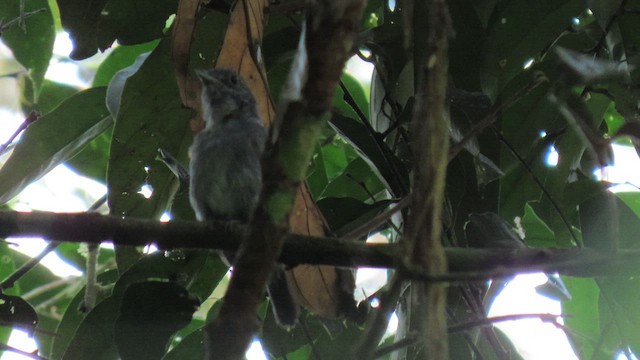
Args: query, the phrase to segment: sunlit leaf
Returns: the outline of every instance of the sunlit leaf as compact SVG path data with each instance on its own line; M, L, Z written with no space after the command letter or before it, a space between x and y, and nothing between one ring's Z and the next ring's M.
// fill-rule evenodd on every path
M0 203L5 203L18 194L22 189L48 172L59 164L69 159L90 141L107 129L112 124L112 120L107 111L104 102L106 88L102 87L83 91L66 100L58 107L29 126L8 160L0 170Z
M523 228L525 232L525 241L529 246L538 247L551 246L555 245L555 236L552 230L538 217L533 208L529 205L526 205L524 215L519 223Z

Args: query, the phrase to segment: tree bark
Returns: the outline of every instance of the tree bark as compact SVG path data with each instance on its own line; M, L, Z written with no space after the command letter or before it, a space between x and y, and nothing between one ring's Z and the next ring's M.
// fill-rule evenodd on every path
M451 25L446 5L443 0L431 0L414 4L412 31L404 32L413 35L413 47L414 61L414 75L417 92L412 123L412 148L415 158L413 185L413 205L410 210L405 241L407 261L425 271L428 276L437 276L445 274L448 268L447 260L441 240L442 226L441 216L444 199L446 170L448 163L449 139L448 110L445 103L448 71L448 37L450 33ZM409 318L409 328L421 337L421 343L415 347L415 353L426 359L440 359L444 360L449 358L446 313L446 285L441 283L413 281L411 288L411 308Z

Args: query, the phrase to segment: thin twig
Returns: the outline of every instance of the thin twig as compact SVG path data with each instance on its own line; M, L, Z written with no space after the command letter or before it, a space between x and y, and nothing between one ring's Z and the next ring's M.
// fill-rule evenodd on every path
M479 314L481 318L486 318L487 314L482 300L477 292L472 292L469 287L461 286L461 292L463 297L474 313ZM509 359L509 355L502 344L499 340L493 328L485 327L480 329L482 333L493 348L494 351L499 359ZM474 286L470 284L469 286Z
M357 228L344 235L343 238L348 239L358 239L363 236L367 235L371 230L376 228L387 221L396 213L404 209L410 205L412 198L410 194L398 202L394 206L379 214L375 216L368 221Z
M485 358L480 350L477 345L477 341L473 338L469 332L463 332L463 336L465 340L470 348L475 357L474 358L478 360L485 360ZM456 317L452 311L450 307L449 309L448 307L447 312L449 319L452 319L457 321Z
M549 80L541 73L536 73L532 81L522 88L520 89L506 101L493 106L490 112L479 122L472 127L465 135L461 141L455 144L452 144L449 154L449 161L451 161L459 152L463 150L465 145L472 139L488 127L494 124L500 114L509 108L523 97L527 95L541 84Z
M494 132L499 139L509 150L512 154L521 164L532 179L537 185L550 202L558 214L562 222L569 232L576 246L582 247L582 243L578 239L564 213L558 204L531 168L515 149L501 133L497 129L493 128Z
M37 265L38 265L43 258L58 247L61 244L57 242L52 242L47 245L43 251L42 251L36 256L32 258L11 274L0 283L0 290L5 290L13 287L16 281L20 279L24 275Z
M300 325L307 340L307 344L311 349L311 354L313 354L315 360L322 360L322 358L318 350L318 346L317 345L313 340L313 338L309 329L305 318L301 317L300 321ZM286 354L285 356L285 360L286 360Z
M51 306L55 306L61 299L72 297L76 295L83 285L82 281L76 277L70 277L58 280L58 281L67 283L72 286L70 286L63 290L57 292L52 296L48 298L39 304L34 307L38 312L43 311L40 309L46 309ZM50 313L49 316L58 320L61 320L62 318L59 314L55 313ZM29 298L24 295L23 299L26 300ZM41 287L43 288L47 286L46 285Z
M0 343L0 350L6 351L10 351L32 359L41 360L47 360L46 358L42 357L37 354L37 350L33 353L24 351L8 345Z
M358 116L359 119L362 123L368 130L370 134L376 134L376 132L371 125L369 121L364 113L360 108L346 86L343 81L340 81L339 84L340 87L343 92L343 97L345 101L354 111Z
M390 287L383 295L380 300L380 305L371 315L367 323L365 331L362 337L362 342L356 347L355 354L355 358L365 360L372 359L381 340L388 327L389 320L397 304L405 282L402 277L396 274L390 283Z
M415 336L409 336L400 340L389 345L384 346L377 349L373 355L372 359L376 359L384 356L395 351L414 345L418 342L418 338Z
M86 211L87 212L93 212L97 211L100 207L106 203L107 199L107 194L104 194L104 195L95 201Z
M10 144L14 141L16 137L32 123L38 120L39 116L37 112L32 111L24 120L16 130L11 136L4 144L0 145L0 156L6 151Z
M5 290L13 287L16 281L18 280L33 268L40 263L42 259L57 248L60 244L60 242L50 242L38 255L32 258L11 274L0 283L0 290ZM97 200L89 209L90 212L94 211L106 202L106 195ZM32 123L38 118L34 111L32 112L23 124L30 121L28 120L33 117Z
M627 2L627 0L622 0L618 8L615 14L614 14L609 18L601 35L598 40L598 41L594 47L584 52L590 54L596 54L600 52L604 46L608 35L612 27L621 15L622 15Z
M0 326L7 327L12 327L12 329L19 330L26 332L30 335L35 334L44 335L52 337L54 337L58 335L54 332L50 331L27 326L20 325L16 325L14 322L0 321Z
M557 319L563 317L563 315L534 313L536 314L518 314L490 317L466 322L449 326L447 330L451 333L466 331L478 327L484 327L492 325L499 322L511 321L534 318L547 322L557 323ZM408 337L404 339L387 346L379 348L373 352L374 355L370 357L360 357L363 358L377 358L404 347L413 345L418 340L412 337ZM364 338L371 341L365 341L372 344L375 343L376 347L380 340L381 339L375 338L370 339L370 336L365 336ZM358 351L359 356L369 356L369 354L360 348ZM383 315L385 312L381 312L376 315ZM383 330L387 330L385 326Z
M58 287L70 284L76 281L78 279L75 277L67 277L61 278L47 283L41 286L39 286L27 292L22 294L21 297L23 300L28 301L46 292L54 289ZM41 304L37 304L39 305L35 305L36 308L41 306Z
M345 101L354 111L357 115L360 121L365 127L370 136L374 139L378 150L380 151L386 164L389 168L394 170L393 174L396 179L398 183L402 184L402 181L398 180L400 178L388 156L388 151L385 151L386 145L380 140L385 138L379 134L373 127L367 117L358 105L343 81L339 82L340 87L343 92L343 97Z
M20 16L17 17L5 23L0 19L0 35L5 31L12 27L13 25L18 24L20 24L19 25L24 23L24 19L42 12L44 12L47 10L45 8L41 8L39 9L34 11L21 13Z
M536 314L518 314L489 317L453 325L449 326L448 330L451 333L459 332L468 330L472 328L489 326L499 322L519 320L525 319L536 318L546 322L553 322L565 315L545 314L538 313Z

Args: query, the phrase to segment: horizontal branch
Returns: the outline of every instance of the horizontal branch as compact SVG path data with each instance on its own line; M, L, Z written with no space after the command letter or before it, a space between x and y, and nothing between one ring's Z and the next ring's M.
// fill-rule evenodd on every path
M565 275L588 277L599 276L625 276L640 275L640 249L621 250L614 254L594 249L488 249L446 248L450 273L436 277L428 276L418 269L405 268L400 256L400 248L394 244L368 244L363 242L343 239L292 235L287 236L280 261L291 267L301 264L333 265L351 267L400 268L408 277L430 281L457 281L509 276L514 274L540 271L561 273ZM240 224L218 222L205 223L182 221L162 222L129 218L122 218L92 213L56 213L38 212L30 213L3 211L0 215L0 237L41 237L52 241L97 243L106 242L122 245L142 246L152 244L163 250L184 248L235 250L243 228Z

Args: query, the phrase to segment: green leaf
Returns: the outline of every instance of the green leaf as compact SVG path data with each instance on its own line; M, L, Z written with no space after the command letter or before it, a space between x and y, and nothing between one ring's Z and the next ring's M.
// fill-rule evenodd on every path
M17 23L1 34L1 39L12 51L15 58L27 71L32 84L33 92L29 102L36 102L51 58L55 39L55 32L52 14L47 0L31 0L23 2L25 13L44 10L24 18L24 24ZM0 18L4 24L20 16L20 3L24 0L2 0L0 4Z
M407 56L404 52L403 45L403 32L402 25L392 22L387 21L385 23L370 29L361 34L366 39L364 45L374 54L380 57L380 61L389 67L390 81L396 80L399 74L407 62ZM372 108L372 113L378 109Z
M590 168L585 151L588 146L583 140L582 134L560 117L558 106L549 101L549 94L553 89L544 83L521 99L508 109L502 117L502 132L507 141L523 159L525 163L542 184L556 203L562 203L568 184L577 171L589 172ZM558 245L563 246L571 245L574 241L570 235L566 226L561 220L555 208L525 167L507 147L502 148L500 158L500 168L505 170L506 175L501 179L500 196L501 200L500 213L506 217L522 216L525 204L531 203L539 217L555 232ZM593 94L587 99L580 99L570 103L588 117L583 119L585 125L597 129L611 101L605 95ZM529 74L524 73L512 81L506 91L515 91L529 81ZM554 166L546 165L546 158L552 145L556 148L559 155L559 163ZM533 67L556 77L555 63L550 61ZM562 210L569 219L576 207L562 206Z
M602 29L606 29L610 19L616 15L623 0L600 1L596 0L587 0L586 4L589 9L593 14L602 28Z
M120 314L114 325L115 340L120 356L123 360L134 359L147 359L152 360L159 359L164 355L168 340L172 334L189 323L193 314L200 302L190 298L186 290L182 287L173 283L153 281L132 284L124 292L120 308Z
M94 87L99 86L108 86L114 75L119 71L132 65L139 55L152 51L157 45L160 42L156 40L144 44L125 46L119 46L112 50L100 64L97 70L92 84Z
M157 219L168 209L173 198L179 187L179 182L170 170L157 159L159 147L172 154L180 161L186 159L188 145L193 139L188 125L193 113L182 106L175 78L165 74L174 72L170 57L170 38L164 38L151 54L142 54L131 67L121 70L112 80L107 95L107 105L111 112L117 115L111 145L107 170L108 202L111 214ZM125 270L139 259L140 255L135 248L124 246L116 246L116 259L120 269ZM148 199L141 192L144 186L152 192Z
M584 1L576 0L543 0L537 1L518 0L507 2L502 2L492 17L494 19L487 32L487 40L484 46L484 70L482 74L483 88L493 99L511 79L523 71L523 66L528 59L537 57L544 48L552 44L571 23L572 18L578 16L584 9Z
M617 21L614 23L620 29L612 28L620 33L614 32L617 36L617 41L610 45L613 49L615 57L614 60L619 61L626 59L630 66L629 70L634 78L637 79L638 73L638 65L640 65L639 49L640 47L640 27L637 20L637 16L632 15L631 12L621 11L619 16L616 12ZM614 1L605 1L600 5L612 7L622 2L621 0ZM600 21L605 20L601 17L597 18ZM619 6L614 10L619 12ZM624 50L620 49L621 44ZM599 1L590 1L599 3ZM638 92L634 92L636 96Z
M289 63L297 49L300 32L299 28L292 26L283 26L280 24L274 24L270 21L268 25L270 27L280 27L277 29L269 29L263 40L264 54L265 63L268 69L272 69L275 67L284 63Z
M370 164L371 168L376 174L380 181L384 183L386 188L396 195L404 194L407 188L409 179L406 167L388 148L385 143L377 139L375 134L371 133L364 125L350 118L334 113L331 120L332 127L347 141L355 148L366 162Z
M195 359L200 359L204 358L204 330L201 328L191 333L184 338L161 359L163 360L172 360Z
M16 255L16 251L10 248L8 242L4 241L0 243L0 257L2 260L3 266L0 266L0 278L5 279L13 273L20 264L16 264L16 258L13 256ZM20 294L20 286L16 284L13 288L3 289L3 292L9 294Z
M223 262L217 252L207 252L203 265L192 277L187 287L189 293L197 297L202 302L208 299L212 292L223 279L229 269L227 265Z
M229 20L228 14L220 11L215 11L201 6L197 15L198 19L193 37L189 62L191 69L198 69L211 67L211 64L215 63L222 46L223 41L225 36Z
M633 212L636 216L640 217L640 193L636 192L618 192L614 194L627 205Z
M161 38L166 25L167 20L171 14L175 13L178 1L174 0L157 1L151 0L138 0L134 1L126 0L109 0L101 13L98 23L97 38L98 48L102 51L110 47L115 40L124 45L131 45L144 43L152 40Z
M486 40L486 34L477 12L472 7L479 1L473 0L451 0L447 2L452 17L454 30L456 35L450 40L449 59L450 72L454 78L454 82L457 88L477 91L481 89L480 78L480 72L482 64L482 47Z
M301 317L301 321L306 325L304 330L300 325L288 331L278 326L271 311L268 311L264 320L260 336L261 342L264 349L272 358L283 358L289 354L309 345L310 344L315 347L320 339L326 340L326 333L329 332L337 337L341 332L344 327L343 322L329 320L324 322L306 311ZM329 357L319 356L323 359L334 359L335 357L327 356ZM337 359L349 358L346 356L340 356Z
M349 163L349 164L342 174L330 182L321 194L319 198L330 197L350 197L365 202L370 202L378 198L375 196L384 191L384 186L372 170L369 164L361 158L357 158Z
M555 246L556 244L555 236L552 230L540 219L531 206L528 203L525 208L524 216L522 217L521 224L525 231L525 241L529 246L536 247L548 247Z
M69 265L73 266L83 272L86 272L87 250L86 244L76 243L60 243L54 252ZM114 251L110 248L100 247L98 254L98 264L106 264L114 258Z
M638 298L640 298L640 279L636 278L608 278L597 281L601 289L600 296L599 308L600 320L600 330L604 340L602 350L609 356L623 350L628 347L636 354L640 354L640 334L637 330L640 322L640 307L638 303Z
M191 295L195 295L203 299L210 295L212 290L224 276L227 269L214 261L210 264L210 256L219 257L208 252L194 251L187 252L175 251L166 256L161 251L143 257L120 276L113 287L111 292L100 292L101 300L108 296L104 301L99 303L86 317L77 310L82 300L82 293L78 294L76 298L69 306L56 332L63 332L64 336L56 337L52 353L52 358L58 358L63 351L68 359L83 359L85 355L95 351L105 352L105 359L116 351L113 334L114 325L120 313L121 301L131 286L140 283L160 281L164 283L171 282L177 287L188 288ZM104 330L110 333L106 338L100 335ZM111 283L111 278L104 279L100 281ZM118 274L115 270L106 275ZM100 339L92 340L92 337L100 337ZM208 280L208 287L203 283Z
M611 250L619 240L619 226L616 205L615 196L603 190L601 194L580 204L580 212L581 228L585 246L606 250Z
M62 357L63 360L89 359L108 360L117 360L119 356L114 342L113 323L118 315L118 310L119 300L111 296L98 304L84 319L78 328L69 346ZM69 309L72 311L79 311L76 309Z
M353 99L354 103L347 103L347 97L342 87L339 87L334 96L334 101L333 105L342 115L354 118L359 118L358 111L363 115L365 119L369 119L369 102L361 84L352 76L348 74L343 74L341 80L351 98Z
M97 37L97 26L100 15L109 0L97 0L88 2L84 0L57 0L60 13L61 22L64 30L68 32L73 43L74 47L69 56L74 60L81 60L90 57L96 53L98 48Z
M5 279L14 272L16 268L16 264L13 255L14 251L9 248L7 242L0 242L0 257L3 261L3 266L0 266L0 279ZM0 340L3 343L7 343L12 331L11 327L0 327ZM20 287L19 283L12 288L4 290L4 293L9 294L20 294Z
M333 141L332 143L322 146L319 153L317 154L318 158L318 165L322 166L317 170L321 170L328 183L334 180L344 172L350 162L356 158L357 156L351 148L343 142L339 141Z
M468 337L465 337L464 334L458 333L449 333L448 339L449 347L449 354L451 359L462 360L473 360L473 354L469 346Z
M113 118L116 118L120 109L122 99L122 95L128 79L135 74L149 57L150 53L146 52L139 55L131 65L116 72L112 77L107 88L106 101L106 105Z
M107 129L112 123L104 104L105 88L93 88L81 92L69 98L51 112L45 115L29 126L8 160L0 170L0 203L6 203L32 182L38 179L59 164L69 159L90 141Z
M617 102L611 102L604 116L604 119L607 126L607 134L609 137L613 137L623 125L625 123L624 119L620 113L616 109ZM640 135L640 133L637 134Z
M75 171L82 175L93 179L102 183L106 183L106 176L108 159L113 127L110 127L101 134L87 144L79 153L69 160L68 160L66 164Z
M577 214L578 205L602 193L606 187L606 185L592 178L584 178L577 181L569 183L565 188L564 196L560 205L565 211L565 215L570 217ZM570 209L575 209L571 212L569 212Z
M45 80L40 91L40 95L37 102L32 102L35 97L33 86L33 83L24 77L19 77L19 81L23 82L21 85L22 92L21 101L21 106L23 113L27 114L32 111L36 111L40 114L46 114L50 112L58 106L65 100L78 92L78 88L68 85L47 80Z
M84 272L86 269L86 257L80 253L80 247L84 246L79 243L60 243L56 249L56 254L67 263L79 269ZM85 249L87 248L85 244Z
M326 359L337 359L352 358L348 352L353 349L353 345L359 342L363 332L363 329L351 322L344 322L346 323L336 324L331 328L327 327L325 331L322 331L314 346L319 355L320 354L319 358Z
M111 294L110 287L105 286L114 283L118 274L116 270L111 270L98 275L98 281L101 286L98 295L96 307L88 314L83 313L79 309L84 300L85 291L84 287L80 288L67 307L55 331L56 334L50 347L40 348L43 352L53 359L62 359L66 352L77 353L82 351L83 342L88 343L87 347L91 348L95 342L100 347L109 348L108 344L102 343L110 340L104 339L100 333L102 322L107 318L115 318L117 307L112 303L108 302ZM111 338L111 331L106 324L107 331L105 335Z
M0 294L0 320L4 326L9 325L15 328L20 328L25 330L29 333L32 333L38 323L38 317L34 309L30 304L20 297L11 295Z
M123 293L129 285L134 283L161 279L175 282L180 285L189 289L192 294L199 296L203 302L211 293L226 273L227 267L222 264L217 254L199 251L173 251L167 256L159 252L144 256L124 273L118 280L114 289L114 294L118 295ZM203 284L206 280L207 284Z
M65 283L59 283L55 286L49 286L61 279L55 275L50 270L39 263L28 272L22 276L14 286L4 291L5 294L18 294L22 295L29 294L28 302L36 311L39 319L38 330L33 334L39 346L45 356L54 338L51 334L55 332L60 320L61 312L66 309L70 301L68 293L74 291L80 279L70 279ZM6 247L0 253L3 260L3 266L0 266L1 271L0 276L3 279L32 258ZM0 336L6 336L5 341L9 335L0 332ZM10 332L10 328L4 327Z
M158 218L167 208L171 198L177 189L178 183L167 167L156 159L158 148L163 148L180 160L185 160L187 147L191 140L191 133L188 124L193 112L183 108L174 77L166 75L174 72L170 59L169 48L170 42L166 37L149 56L137 72L128 79L124 88L112 138L107 176L109 195L108 203L112 214L149 218ZM138 193L144 184L150 186L153 192L149 199Z
M594 342L600 335L600 320L598 308L600 290L596 282L592 279L568 277L562 277L562 278L572 297L571 301L562 301L562 313L568 315L564 318L565 324L570 329L577 335L569 338L572 342L574 349L581 359L592 358L593 346Z
M603 249L626 248L636 248L640 246L640 240L637 235L637 229L640 229L640 217L620 199L625 197L633 206L637 204L637 195L632 195L626 194L619 196L603 189L601 193L580 204L580 218L585 246Z
M576 84L591 85L614 82L624 82L628 81L628 71L624 68L620 68L618 63L598 58L575 51L566 49L561 47L556 47L555 51L563 66L565 79L569 84Z
M376 215L392 204L392 201L380 201L370 205L350 197L344 197L340 198L334 197L320 199L317 204L330 227L333 233L337 236L343 235L372 219Z

